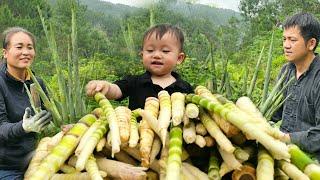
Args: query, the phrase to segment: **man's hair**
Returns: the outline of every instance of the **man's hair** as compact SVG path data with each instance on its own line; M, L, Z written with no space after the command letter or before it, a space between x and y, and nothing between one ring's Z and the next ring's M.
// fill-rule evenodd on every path
M33 46L35 46L36 41L35 37L32 33L25 29L20 27L13 27L6 29L3 33L3 49L7 49L8 45L9 47L10 40L12 36L13 35L17 33L22 32L28 35L31 39L33 43Z
M183 51L184 37L183 32L178 27L168 24L159 24L152 27L146 31L143 37L143 44L146 39L151 38L149 37L155 33L157 39L161 39L165 33L166 34L168 32L176 38L180 44L180 51Z
M300 33L304 40L306 42L312 38L315 38L316 40L316 44L313 50L314 52L317 47L319 43L320 35L320 24L319 22L312 14L308 13L298 13L288 18L284 24L284 29L287 29L293 27L297 27L300 29Z

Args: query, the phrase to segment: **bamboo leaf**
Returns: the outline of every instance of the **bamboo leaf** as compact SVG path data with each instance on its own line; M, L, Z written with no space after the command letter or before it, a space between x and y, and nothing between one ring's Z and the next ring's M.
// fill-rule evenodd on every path
M247 96L250 97L252 96L253 91L255 87L258 74L260 68L259 68L261 63L262 57L264 50L264 46L263 46L260 52L260 53L255 69L250 85L250 86L247 92Z
M29 74L31 75L31 78L34 83L37 90L38 91L41 98L47 110L51 112L54 120L53 121L56 126L59 126L60 122L62 122L62 120L60 114L57 109L55 105L52 103L51 102L43 90L41 86L36 78L30 69L27 69Z
M268 95L268 91L270 79L271 68L272 60L273 43L274 37L274 30L272 33L271 41L269 49L268 57L267 66L265 74L265 78L263 91L262 96L262 102L263 104L266 100Z
M31 107L36 114L39 113L39 112L35 105L34 99L33 99L30 91L25 83L23 83L25 89L27 93Z

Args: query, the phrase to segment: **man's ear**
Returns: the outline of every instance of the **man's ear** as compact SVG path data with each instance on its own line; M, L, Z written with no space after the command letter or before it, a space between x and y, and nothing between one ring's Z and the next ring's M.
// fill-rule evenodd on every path
M182 63L183 62L185 58L185 55L182 51L181 54L180 52L178 56L177 63L178 65Z
M310 38L312 39L308 40L307 46L308 50L313 51L313 50L316 45L317 40L314 38Z
M2 49L2 52L3 58L7 58L7 50L6 49Z

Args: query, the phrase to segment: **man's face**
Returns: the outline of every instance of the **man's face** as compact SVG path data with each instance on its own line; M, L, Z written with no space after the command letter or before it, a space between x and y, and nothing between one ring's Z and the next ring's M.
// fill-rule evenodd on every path
M296 26L292 27L290 27L284 30L283 35L283 42L284 54L287 60L287 61L295 63L298 62L303 61L307 55L309 51L309 49L307 46L307 44L300 33L300 29Z

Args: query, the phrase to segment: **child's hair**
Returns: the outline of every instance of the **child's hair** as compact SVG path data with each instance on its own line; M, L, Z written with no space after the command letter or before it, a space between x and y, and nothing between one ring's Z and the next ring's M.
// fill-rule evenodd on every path
M168 32L172 34L173 36L177 38L177 39L180 44L180 49L181 53L183 51L184 37L183 32L178 27L168 24L159 24L152 27L146 31L143 37L143 44L146 39L150 38L150 37L154 32L155 34L157 39L161 39L165 33L166 34Z
M308 13L298 13L288 18L284 24L284 29L287 29L293 27L297 27L300 29L300 33L304 40L306 42L312 38L315 38L316 40L316 45L313 50L314 52L317 47L319 43L320 37L320 24L319 22L312 14Z
M36 41L35 37L32 33L25 29L20 27L12 27L7 29L2 33L3 37L3 49L7 49L8 45L9 47L10 40L12 36L13 35L17 33L22 32L28 35L31 39L33 43L33 46L35 46Z

